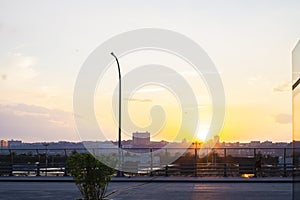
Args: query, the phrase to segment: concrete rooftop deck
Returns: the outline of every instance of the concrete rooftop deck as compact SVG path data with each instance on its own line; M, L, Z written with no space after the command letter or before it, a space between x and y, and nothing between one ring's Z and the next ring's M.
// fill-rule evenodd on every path
M137 177L112 177L112 182L187 182L212 183L214 182L219 183L236 182L234 183L246 182L275 183L292 183L292 177L274 177L256 178L252 178L230 177L178 177L174 176L166 177L158 177L140 176ZM37 177L35 176L0 176L0 182L73 182L72 177L66 177L58 176L60 177L52 176L46 176L48 177L42 176Z
M255 199L266 200L292 200L292 178L252 178L248 179L240 178L213 178L191 177L130 177L118 178L114 177L108 188L108 199L115 200L147 199L162 200L170 199L175 200L196 200L200 199L213 200L238 200L242 199L249 200ZM31 200L44 199L77 199L81 196L79 191L73 182L71 177L0 177L0 199L6 199L10 200L19 199Z

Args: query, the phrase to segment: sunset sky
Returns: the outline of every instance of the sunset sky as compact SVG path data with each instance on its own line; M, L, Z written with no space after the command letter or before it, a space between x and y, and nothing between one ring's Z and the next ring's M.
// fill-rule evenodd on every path
M80 141L73 118L73 94L75 82L82 65L94 49L105 41L118 34L141 28L158 28L171 30L185 35L196 42L203 48L214 63L219 72L223 83L226 99L226 116L223 129L220 134L222 141L248 141L255 140L292 141L292 51L300 38L300 1L290 0L216 1L82 1L11 1L0 2L0 135L0 139L17 139L29 142L38 141L59 141L63 140ZM164 130L155 136L155 140L172 140L180 122L180 109L173 94L157 86L144 86L129 99L122 99L129 102L129 112L133 122L142 127L150 123L149 109L158 103L165 109L166 119ZM111 99L118 80L116 68L113 58L102 85L100 80L95 96L95 111L99 124L109 140L116 140L117 126L111 112ZM192 105L191 109L197 109L202 116L198 135L202 140L205 136L211 114L211 103L208 91L202 79L194 76L193 71L182 71L182 75L187 79L197 96L198 105ZM139 52L120 59L124 74L134 66L146 64L163 64L180 71L185 64L170 55L154 52ZM124 133L124 139L130 138L130 133Z

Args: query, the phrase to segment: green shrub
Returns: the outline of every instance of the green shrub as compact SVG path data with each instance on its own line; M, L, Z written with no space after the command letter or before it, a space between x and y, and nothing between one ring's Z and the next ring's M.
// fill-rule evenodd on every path
M75 182L79 189L82 195L84 200L97 200L104 199L108 183L110 182L112 174L114 173L114 170L102 163L89 153L84 153L82 154L74 152L69 157L66 164L69 170L73 177Z

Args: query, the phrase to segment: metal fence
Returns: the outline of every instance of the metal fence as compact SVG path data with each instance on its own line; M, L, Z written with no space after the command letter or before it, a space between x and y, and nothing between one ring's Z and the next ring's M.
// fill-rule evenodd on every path
M164 149L164 151L158 151L154 148L136 148L132 149L124 149L130 157L130 152L142 152L147 156L142 160L131 160L129 165L128 162L123 170L126 171L133 171L134 168L137 173L127 173L133 176L147 175L150 176L193 176L238 177L242 176L247 177L251 176L272 177L288 177L294 174L299 174L299 169L300 163L299 159L300 155L300 149L286 148L214 148L210 149L200 148L191 148L187 149L173 148ZM0 149L0 176L66 176L70 175L65 165L69 155L74 151L79 152L87 152L87 149ZM104 151L108 155L116 151L116 149L111 149L95 148L91 150L96 154ZM182 155L171 163L169 161L179 153Z

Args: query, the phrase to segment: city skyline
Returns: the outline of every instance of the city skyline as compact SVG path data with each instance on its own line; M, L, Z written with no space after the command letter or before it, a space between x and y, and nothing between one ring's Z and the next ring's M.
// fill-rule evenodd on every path
M38 148L45 147L45 144L47 144L47 148L51 149L55 149L60 148L60 149L67 148L79 148L86 149L85 145L89 145L87 149L92 148L117 148L118 141L80 141L76 142L72 141L47 141L49 142L41 141L28 142L24 141L11 139L12 140L4 140L0 139L0 148L4 150L17 147L18 148L25 149ZM227 148L234 147L245 148L249 147L254 148L299 148L300 141L284 142L275 142L267 140L265 141L258 141L256 140L245 142L236 141L232 142L220 141L219 138L215 138L205 142L197 142L197 147L202 148ZM163 149L168 144L173 145L168 148L178 148L189 149L195 147L195 142L191 142L184 140L180 142L164 141L154 141L150 139L147 141L138 138L139 142L134 136L132 139L122 140L122 145L124 149L137 148L150 148ZM181 146L186 143L190 143L190 146Z
M41 141L43 140L29 141L23 140L19 138L14 138L6 139L0 138L0 141L9 142L19 142L31 144L38 143L56 143L63 142L72 143L91 142L110 142L115 143L119 141L117 139L113 140L82 140L74 141L76 140L53 140ZM279 143L286 143L286 144L294 142L300 142L299 140L283 141L262 140L254 139L247 141L237 141L239 140L232 141L228 141L222 140L220 137L219 142L222 143L229 143L233 144L234 143L238 143L245 144L253 142L258 142L262 143L266 142L270 142L274 144ZM176 143L180 143L184 142L191 143L196 142L201 143L205 143L210 141L208 140L204 141L196 139L197 140L192 140L190 141L183 138L183 140L179 141L158 140L152 140L152 138L150 138L151 140L151 142L168 142L172 143L172 142ZM123 141L121 142L132 141L132 138L128 138L130 137L121 140ZM209 139L212 140L213 138Z

